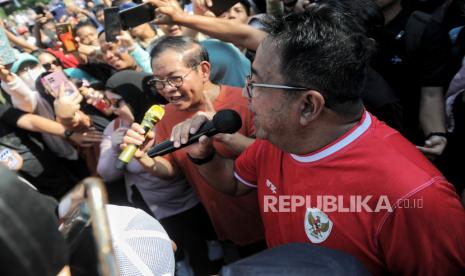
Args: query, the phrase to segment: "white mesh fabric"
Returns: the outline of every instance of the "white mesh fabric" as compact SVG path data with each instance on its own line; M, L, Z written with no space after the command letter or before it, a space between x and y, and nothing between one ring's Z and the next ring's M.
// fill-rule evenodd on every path
M122 206L107 205L107 210L115 255L122 276L143 275L174 275L174 268L175 264L171 241L166 232L158 221L143 211L135 208Z

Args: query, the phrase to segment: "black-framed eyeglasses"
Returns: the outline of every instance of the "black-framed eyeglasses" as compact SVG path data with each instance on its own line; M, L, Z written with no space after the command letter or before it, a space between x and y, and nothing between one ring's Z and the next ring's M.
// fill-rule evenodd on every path
M45 70L49 71L50 69L51 71L52 65L58 66L61 66L60 62L57 60L53 60L53 61L49 63L45 63L41 65L45 68Z
M257 83L252 82L251 78L252 78L250 74L247 78L246 89L248 98L251 99L253 96L253 88L258 87L262 88L277 89L290 90L294 90L301 91L310 90L310 88L308 88L300 86L296 86L278 85L273 84Z
M154 87L159 91L164 89L167 83L171 86L177 88L178 88L183 85L184 81L184 79L199 65L194 65L196 66L191 67L188 73L183 76L173 76L169 77L164 80L159 79L155 78L155 77L148 81L148 85Z

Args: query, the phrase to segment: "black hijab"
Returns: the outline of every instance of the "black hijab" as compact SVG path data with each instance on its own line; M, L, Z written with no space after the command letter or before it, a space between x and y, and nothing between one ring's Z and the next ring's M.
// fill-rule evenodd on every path
M148 81L152 76L151 74L133 71L134 70L124 70L116 73L111 77L110 77L106 83L106 88L110 90L114 93L120 95L124 101L128 104L132 111L136 122L140 122L142 119L146 111L154 104L167 104L166 100L148 85Z

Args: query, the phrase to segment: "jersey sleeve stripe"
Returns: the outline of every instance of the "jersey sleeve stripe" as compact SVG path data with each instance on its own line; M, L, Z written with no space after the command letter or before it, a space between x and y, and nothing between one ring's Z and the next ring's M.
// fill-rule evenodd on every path
M235 172L234 173L234 177L238 180L243 184L246 186L253 188L257 188L257 185L252 184L246 181L242 178Z

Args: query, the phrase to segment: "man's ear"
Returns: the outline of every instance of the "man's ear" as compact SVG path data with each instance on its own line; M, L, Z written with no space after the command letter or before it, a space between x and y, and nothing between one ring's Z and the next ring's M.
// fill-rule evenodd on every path
M313 90L308 90L310 91L304 93L300 99L299 107L300 109L300 123L303 127L307 125L317 118L321 113L325 105L325 100L321 93L317 91Z
M210 63L206 61L202 61L199 65L201 78L202 78L203 82L206 82L210 80L211 67Z

